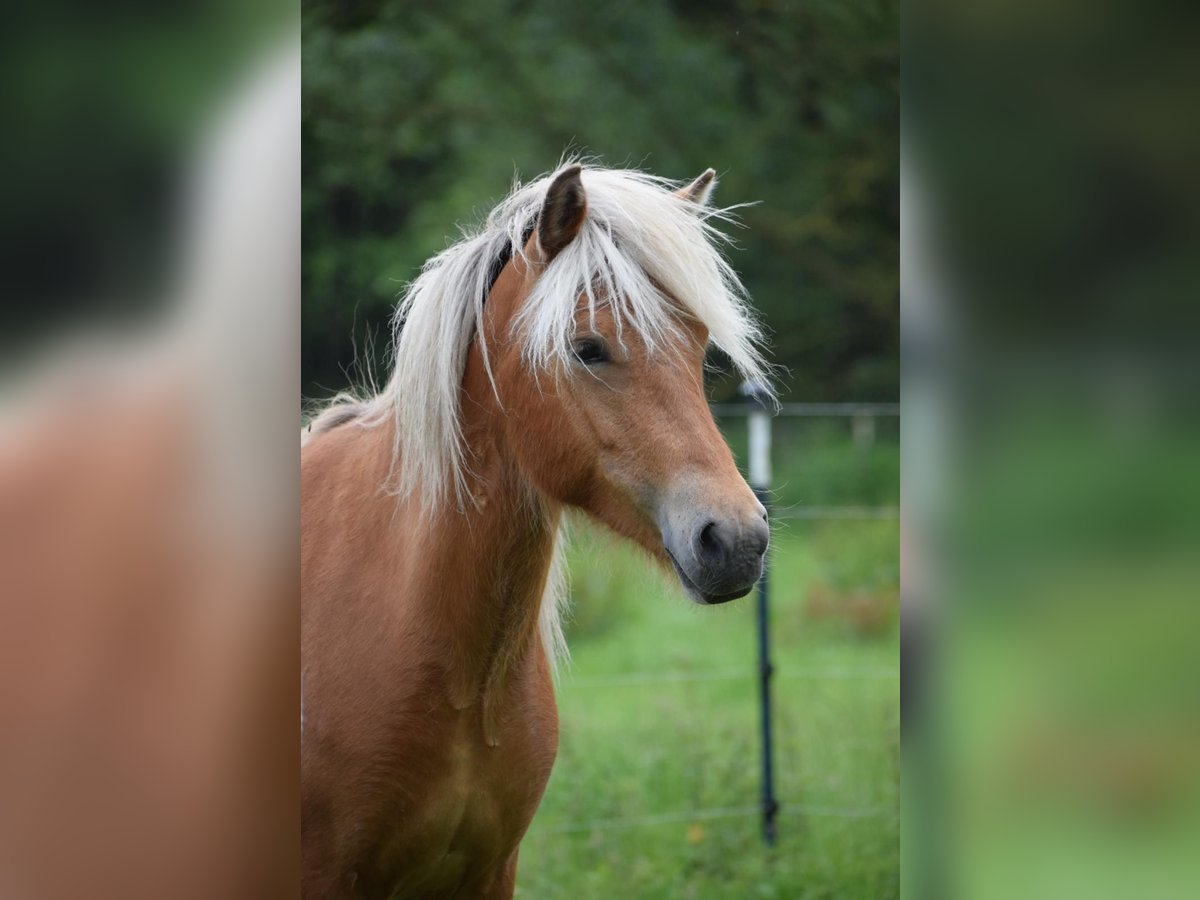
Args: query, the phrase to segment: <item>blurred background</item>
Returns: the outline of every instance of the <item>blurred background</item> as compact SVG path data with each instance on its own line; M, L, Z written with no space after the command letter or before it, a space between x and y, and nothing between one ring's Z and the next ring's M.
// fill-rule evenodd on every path
M1200 262L1200 182L1195 46L1200 24L1194 5L1017 1L1005 4L922 2L906 6L902 285L904 389L905 630L919 636L905 665L905 879L910 895L985 898L1175 898L1195 895L1200 876L1200 686L1195 647L1200 615L1200 444L1197 267ZM910 676L925 690L910 696Z
M899 4L888 2L621 2L590 4L488 0L436 5L385 0L365 3L308 2L303 5L303 253L302 394L310 400L386 378L390 317L403 284L507 193L515 173L526 180L553 168L567 150L682 180L713 166L719 174L717 205L745 204L731 257L768 327L784 410L774 421L774 521L771 560L780 843L771 851L761 841L755 620L752 600L700 611L636 552L576 521L570 557L574 612L567 632L574 660L560 684L561 749L544 802L522 847L518 897L895 897L899 891ZM709 384L720 424L741 462L746 460L746 413L733 407L738 387L716 360Z
M399 291L425 261L457 237L456 223L474 223L507 193L515 173L527 180L554 168L565 150L594 154L604 165L637 167L683 181L711 166L718 171L717 204L757 203L740 211L746 227L732 258L773 333L774 358L791 371L780 386L784 397L810 401L895 401L899 391L897 275L898 256L899 56L898 4L868 0L829 2L619 2L591 4L486 0L440 5L388 0L351 4L316 0L303 6L303 394L319 398L344 387L352 360L376 374L385 360L390 315ZM719 398L737 385L721 385Z

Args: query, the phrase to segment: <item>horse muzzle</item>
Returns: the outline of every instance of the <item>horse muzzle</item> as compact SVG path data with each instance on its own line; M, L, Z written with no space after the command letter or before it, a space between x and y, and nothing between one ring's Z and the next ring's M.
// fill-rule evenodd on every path
M689 598L701 605L721 604L748 594L761 576L764 558L770 540L766 509L750 494L752 504L737 512L707 508L696 508L690 504L661 511L659 524L665 550Z

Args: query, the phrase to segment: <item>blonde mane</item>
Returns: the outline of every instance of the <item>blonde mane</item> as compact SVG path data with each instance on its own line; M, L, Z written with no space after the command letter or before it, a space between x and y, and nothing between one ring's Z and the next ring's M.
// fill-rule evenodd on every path
M721 252L731 240L712 223L734 221L732 210L701 206L674 193L681 184L639 171L586 166L581 174L588 210L579 235L541 272L513 325L513 338L523 341L523 357L532 372L558 371L571 361L571 343L578 297L585 295L592 314L601 302L613 305L619 327L635 330L652 353L670 345L678 334L676 301L708 329L711 344L723 351L743 377L765 383L762 332L738 277ZM364 428L393 421L395 440L389 488L402 496L416 497L427 513L468 505L469 454L461 433L459 397L469 346L476 333L496 263L510 248L524 259L524 239L534 226L556 171L523 185L518 181L478 228L464 229L462 239L428 261L403 294L394 317L395 366L385 389L366 399L337 398L313 421L312 433L349 420ZM563 580L556 564L542 608L541 631L548 652L563 650L560 604ZM487 347L480 345L490 379Z

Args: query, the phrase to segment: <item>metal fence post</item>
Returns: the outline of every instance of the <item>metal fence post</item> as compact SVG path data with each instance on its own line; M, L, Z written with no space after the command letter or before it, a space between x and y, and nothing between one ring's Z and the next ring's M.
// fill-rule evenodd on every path
M763 839L768 846L773 846L776 838L776 816L779 807L774 788L771 687L773 671L770 656L769 620L768 564L765 559L757 591L757 614L762 762L762 807ZM764 385L748 382L742 385L742 392L754 405L748 414L749 450L749 482L759 500L769 511L771 474L770 461L771 431L771 413L769 391Z

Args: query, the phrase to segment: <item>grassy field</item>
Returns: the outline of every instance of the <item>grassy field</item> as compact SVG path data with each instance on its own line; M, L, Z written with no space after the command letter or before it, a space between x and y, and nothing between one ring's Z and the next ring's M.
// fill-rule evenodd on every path
M708 610L690 605L666 577L656 573L637 553L580 527L571 552L575 614L569 636L574 659L560 683L561 749L544 802L522 847L517 897L529 898L887 898L899 895L899 663L895 618L897 525L893 520L825 523L782 522L774 527L771 574L775 684L777 791L782 803L776 849L764 849L756 807L760 790L754 606L751 598ZM888 501L886 486L866 502ZM889 469L888 460L868 468Z

